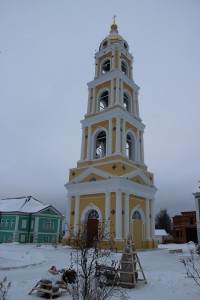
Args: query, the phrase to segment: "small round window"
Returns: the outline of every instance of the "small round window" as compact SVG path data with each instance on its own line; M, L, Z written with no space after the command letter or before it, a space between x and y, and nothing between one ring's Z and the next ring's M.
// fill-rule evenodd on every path
M88 219L98 219L99 217L99 215L97 211L96 210L92 210L89 212Z
M139 211L135 211L133 214L132 219L141 220L141 218L142 220L141 215Z

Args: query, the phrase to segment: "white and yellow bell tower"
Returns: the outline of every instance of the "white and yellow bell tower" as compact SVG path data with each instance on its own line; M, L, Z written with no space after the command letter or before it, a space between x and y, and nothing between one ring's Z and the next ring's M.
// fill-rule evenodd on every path
M95 79L88 83L88 99L87 112L82 122L82 132L81 155L76 168L70 169L69 174L69 182L64 186L68 189L67 223L76 233L83 221L87 224L87 241L90 246L98 230L98 223L106 219L110 239L114 239L116 249L123 249L126 237L131 233L136 248L153 248L157 246L154 237L154 196L157 190L154 184L153 174L148 171L144 159L144 146L143 141L144 125L139 115L138 88L133 79L133 57L129 52L129 45L118 32L118 28L114 18L109 35L101 42L99 51L95 53ZM66 230L66 242L70 231Z

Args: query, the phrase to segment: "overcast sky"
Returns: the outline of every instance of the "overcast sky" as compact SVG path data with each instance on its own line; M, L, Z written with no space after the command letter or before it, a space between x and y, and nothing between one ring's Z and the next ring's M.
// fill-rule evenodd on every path
M50 203L65 213L67 191L63 186L68 180L68 169L75 167L80 157L81 139L81 122L87 109L87 82L94 80L94 52L99 48L99 44L109 32L113 14L116 14L119 32L127 41L134 57L133 74L134 80L140 87L139 101L141 118L146 126L144 137L145 162L148 166L148 170L155 174L155 184L158 189L156 196L156 212L161 208L167 208L171 216L185 210L194 210L194 199L192 193L200 177L200 0L139 0L124 1L112 0L79 0L0 0L0 198L31 195L47 204Z

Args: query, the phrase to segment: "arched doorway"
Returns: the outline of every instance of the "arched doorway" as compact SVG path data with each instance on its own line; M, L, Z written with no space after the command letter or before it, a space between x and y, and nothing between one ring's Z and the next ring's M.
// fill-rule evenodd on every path
M93 209L89 211L87 218L87 247L93 247L94 243L94 242L98 237L98 227L99 223L98 218L99 220L99 215L97 211Z
M140 212L137 210L133 213L132 218L132 235L134 244L136 249L141 249L142 247L142 218Z

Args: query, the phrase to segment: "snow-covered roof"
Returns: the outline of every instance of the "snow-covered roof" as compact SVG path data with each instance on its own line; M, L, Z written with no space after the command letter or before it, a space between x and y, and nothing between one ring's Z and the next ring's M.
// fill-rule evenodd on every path
M28 197L11 198L0 200L0 211L3 212L18 212L35 213L40 211L50 206L51 205L46 205L44 204L40 201L36 199L31 196L26 196Z
M155 235L158 236L167 236L168 235L164 229L155 229Z

